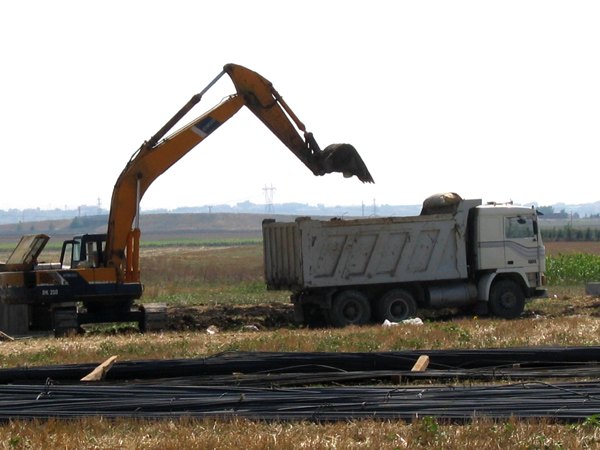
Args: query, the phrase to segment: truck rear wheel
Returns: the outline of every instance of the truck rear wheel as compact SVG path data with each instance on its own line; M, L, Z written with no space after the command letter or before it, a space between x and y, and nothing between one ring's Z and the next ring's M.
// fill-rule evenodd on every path
M353 290L344 290L335 296L332 303L332 307L329 314L329 318L332 325L339 327L344 327L350 325L362 325L369 322L371 314L371 308L367 297L361 292Z
M511 319L519 317L524 310L525 298L523 291L518 284L511 280L501 280L493 284L490 294L489 303L490 312L495 316L507 319Z
M376 312L376 318L380 323L386 320L393 322L399 322L416 316L417 304L412 294L404 289L393 289L382 296L377 303Z

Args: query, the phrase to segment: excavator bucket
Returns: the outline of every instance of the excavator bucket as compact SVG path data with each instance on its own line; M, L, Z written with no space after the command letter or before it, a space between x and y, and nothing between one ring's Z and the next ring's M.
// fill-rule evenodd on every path
M324 173L338 172L343 174L347 178L355 176L361 181L365 183L374 183L374 180L358 152L351 144L342 143L344 144L332 144L326 147L320 154L320 163Z

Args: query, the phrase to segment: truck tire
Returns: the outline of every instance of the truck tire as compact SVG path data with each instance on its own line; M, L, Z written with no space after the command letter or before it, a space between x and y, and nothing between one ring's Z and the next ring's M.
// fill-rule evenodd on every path
M387 320L391 322L399 322L416 316L417 304L412 294L404 289L393 289L384 294L378 301L376 307L376 318L379 323L381 323Z
M493 284L490 294L489 303L489 307L492 315L507 319L511 319L519 317L524 310L525 298L523 291L517 283L511 280L501 280Z
M344 327L350 325L362 325L369 322L371 314L370 304L367 297L361 292L354 290L344 290L336 295L333 300L331 309L329 313L329 319L332 325L339 327Z

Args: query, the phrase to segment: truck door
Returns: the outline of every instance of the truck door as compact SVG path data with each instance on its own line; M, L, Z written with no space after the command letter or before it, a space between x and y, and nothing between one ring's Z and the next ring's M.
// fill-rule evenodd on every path
M520 215L505 216L504 221L505 242L504 245L505 260L506 268L524 268L526 272L539 272L540 260L537 227L537 222L533 215L518 214Z

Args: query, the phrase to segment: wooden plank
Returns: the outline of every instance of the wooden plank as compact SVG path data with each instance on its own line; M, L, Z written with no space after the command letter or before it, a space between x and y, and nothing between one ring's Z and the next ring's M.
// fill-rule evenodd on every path
M410 371L415 372L422 372L426 370L428 366L429 362L429 356L425 355L421 355L417 360ZM391 382L395 384L400 384L402 380L402 376L400 374L396 375L391 375Z
M413 372L422 372L426 370L428 366L429 362L429 356L425 355L421 355L413 366L411 370Z
M98 366L91 372L79 381L98 381L103 380L106 374L110 369L116 360L118 356L112 356Z

